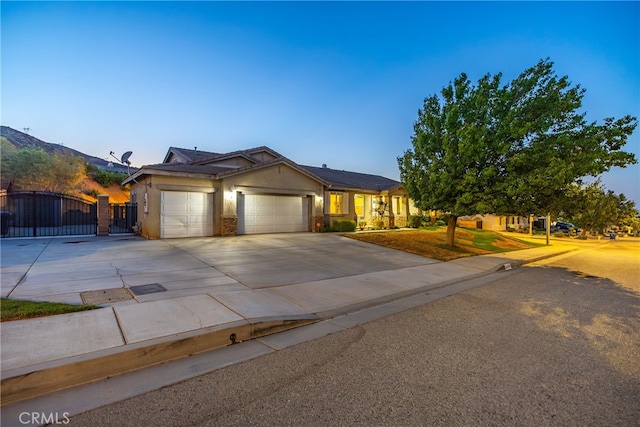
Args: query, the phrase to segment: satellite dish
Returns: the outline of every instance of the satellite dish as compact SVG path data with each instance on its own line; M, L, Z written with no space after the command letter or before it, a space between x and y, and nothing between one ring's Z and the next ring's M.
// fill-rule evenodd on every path
M124 153L121 158L121 163L125 164L130 165L129 158L132 154L132 151L128 151Z

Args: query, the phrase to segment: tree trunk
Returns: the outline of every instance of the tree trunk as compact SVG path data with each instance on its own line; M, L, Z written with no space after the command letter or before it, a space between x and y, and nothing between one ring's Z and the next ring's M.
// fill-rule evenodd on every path
M457 216L451 215L448 218L447 230L446 237L446 244L453 247L455 246L455 233L457 218Z
M546 221L546 245L549 245L550 235L550 228L551 218L550 214L547 214Z
M532 236L533 234L533 229L534 215L530 215L529 218L529 235Z

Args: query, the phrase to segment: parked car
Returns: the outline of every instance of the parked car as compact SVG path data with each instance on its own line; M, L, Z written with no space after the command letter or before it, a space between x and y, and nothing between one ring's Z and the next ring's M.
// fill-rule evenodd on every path
M551 224L550 231L553 232L562 232L568 234L572 232L579 233L581 230L577 227L574 224L560 221Z

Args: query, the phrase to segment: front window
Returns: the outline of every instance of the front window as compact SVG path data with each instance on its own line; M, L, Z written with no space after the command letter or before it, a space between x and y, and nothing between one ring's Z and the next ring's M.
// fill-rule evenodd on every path
M343 194L341 193L331 193L330 196L330 214L341 214L343 213L342 209L343 205Z

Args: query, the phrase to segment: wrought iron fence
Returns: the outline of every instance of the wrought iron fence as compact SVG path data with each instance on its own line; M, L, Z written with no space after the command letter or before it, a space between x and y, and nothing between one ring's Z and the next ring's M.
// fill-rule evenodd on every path
M49 236L82 235L95 234L97 225L97 208L95 203L87 202L81 199L56 193L32 191L20 191L0 195L0 221L1 237L30 237Z
M134 203L127 203L125 204L110 204L110 216L109 233L117 234L118 233L133 233L133 226L136 225L137 219L137 205Z

